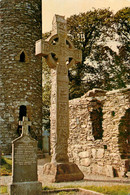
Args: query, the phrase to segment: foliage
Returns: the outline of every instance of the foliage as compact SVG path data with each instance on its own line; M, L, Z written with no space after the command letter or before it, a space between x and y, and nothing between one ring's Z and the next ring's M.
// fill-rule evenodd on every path
M1 160L0 170L1 169L0 175L3 176L7 176L12 174L12 160L4 157L2 155Z
M7 186L2 186L1 184L0 189L0 194L4 194L7 193Z
M130 9L129 7L125 7L127 8L124 8L120 10L115 14L114 19L114 23L116 26L116 31L117 33L120 37L120 41L124 41L126 42L130 41L130 33L129 35L130 31Z
M67 19L68 28L68 32L71 34L71 38L75 45L77 47L82 50L83 59L81 64L76 64L73 68L69 70L70 86L70 98L74 98L79 96L83 94L89 90L97 87L102 89L109 90L116 89L124 87L128 84L128 75L129 67L128 69L129 59L129 49L128 45L129 35L129 17L128 17L130 10L129 8L124 8L118 12L114 15L109 9L95 9L91 11L77 15L74 15ZM110 47L109 43L119 45L118 48L119 51L115 51Z

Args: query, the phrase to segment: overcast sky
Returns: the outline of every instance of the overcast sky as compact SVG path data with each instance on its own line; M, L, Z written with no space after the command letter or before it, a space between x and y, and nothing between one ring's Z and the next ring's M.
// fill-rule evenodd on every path
M43 33L46 32L50 31L52 26L52 20L54 15L57 14L65 16L65 18L70 16L74 14L78 14L82 12L86 12L92 9L93 7L97 9L98 8L108 8L108 7L115 12L124 7L129 6L130 6L130 0L42 0L42 4L43 22Z

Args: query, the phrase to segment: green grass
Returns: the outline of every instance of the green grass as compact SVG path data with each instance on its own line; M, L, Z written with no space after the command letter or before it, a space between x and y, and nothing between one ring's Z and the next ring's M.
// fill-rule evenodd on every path
M4 157L2 155L1 160L1 164L0 162L1 166L0 164L0 171L1 169L0 174L2 176L8 176L12 174L12 160Z
M126 195L130 194L130 184L129 186L127 185L115 185L111 186L87 186L82 188L86 189L98 192L109 195Z
M61 188L57 188L52 186L43 186L43 190L50 190L61 189L61 191L64 187L64 189L67 188L82 188L98 192L108 195L130 195L130 185L114 185L112 186L82 186L84 187L80 186L66 186ZM65 195L67 193L65 192L61 192L57 194L61 195ZM74 194L74 192L70 192L70 194Z
M71 192L60 192L56 194L58 195L75 195L77 193L73 191L69 191Z
M8 193L7 192L7 186L0 186L0 194Z

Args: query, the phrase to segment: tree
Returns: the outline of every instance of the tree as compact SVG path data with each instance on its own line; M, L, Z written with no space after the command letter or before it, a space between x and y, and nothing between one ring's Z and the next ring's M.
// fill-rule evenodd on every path
M70 98L74 98L80 96L89 90L96 87L103 89L109 90L118 88L125 87L127 83L128 72L128 53L126 49L128 49L128 32L129 27L128 18L128 8L126 8L118 12L114 15L109 9L100 9L91 11L77 15L74 15L67 19L68 28L68 32L71 34L71 38L75 45L77 47L82 50L83 56L83 60L81 64L78 64L69 70L70 86ZM113 50L108 44L113 41L120 45L119 49L119 53ZM122 25L123 30L120 31L120 25ZM122 47L119 43L119 40L122 41ZM125 35L125 44L123 44L123 41ZM123 54L127 59L123 58ZM123 23L125 19L125 24Z

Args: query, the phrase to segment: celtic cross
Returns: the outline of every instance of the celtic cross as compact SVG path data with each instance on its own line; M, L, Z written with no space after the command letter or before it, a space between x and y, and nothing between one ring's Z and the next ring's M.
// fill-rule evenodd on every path
M69 127L69 101L68 78L68 71L69 67L73 65L75 63L81 62L82 60L82 55L81 50L76 49L70 40L67 35L67 26L66 21L63 16L55 15L52 25L52 32L50 37L46 40L40 40L36 42L36 55L39 55L45 57L47 63L51 69L52 88L51 91L51 144L52 158L52 162L68 162L68 158L67 151L68 147Z

